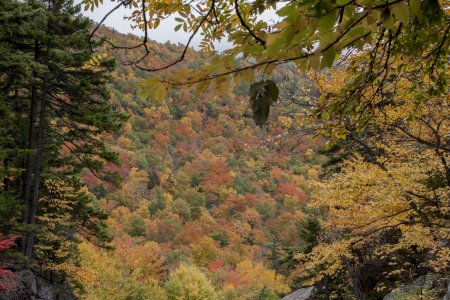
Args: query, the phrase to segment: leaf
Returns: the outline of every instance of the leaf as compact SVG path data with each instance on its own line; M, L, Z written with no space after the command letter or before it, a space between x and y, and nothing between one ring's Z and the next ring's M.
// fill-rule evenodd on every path
M221 77L216 79L216 89L220 97L224 98L227 97L230 89L229 88L229 83L227 77Z
M154 23L153 29L154 27L156 29L160 24L160 19L156 19Z
M336 5L341 6L343 6L351 2L353 0L336 0Z
M305 72L307 67L308 61L308 59L306 58L302 58L304 59L299 59L294 61L294 62L297 67L299 71Z
M327 47L327 46L335 41L338 33L331 31L328 32L323 34L320 34L320 46L323 48Z
M356 26L350 30L344 38L336 45L336 49L342 49L349 46L350 45L359 39L363 36L367 34L367 32L371 30L361 25L357 26Z
M382 12L381 17L383 21L383 22L387 29L394 29L394 24L395 22L393 17L389 9L390 8L385 8Z
M204 80L202 81L201 81L194 86L195 95L198 96L206 91L211 83L211 81L209 80Z
M410 0L409 3L409 5L411 13L417 16L421 15L420 14L421 6L421 1L419 0Z
M315 70L319 69L320 65L320 55L319 53L315 53L315 54L309 57L308 60L308 67L309 69L313 69Z
M331 67L335 59L336 55L336 53L334 47L331 47L325 51L322 56L321 63L320 69Z
M274 70L276 65L274 64L270 64L264 69L264 73L268 75L270 75L273 71Z
M160 81L158 78L150 78L145 81L141 86L142 87L139 91L139 96L145 100L149 97L157 104L160 104L164 98L167 94L169 90L168 84Z
M241 71L242 77L241 77L243 82L248 82L248 83L252 81L253 79L254 74L253 70L249 69L248 69Z
M337 11L333 10L320 18L318 22L319 31L322 33L329 31L332 29L336 22L336 12Z
M152 99L156 104L160 104L167 94L169 90L169 87L166 85L168 84L162 83L160 82L155 88L153 93L152 94Z
M279 92L278 88L274 82L270 80L253 83L250 87L250 107L252 110L255 118L255 122L258 126L262 127L267 121L269 114L271 105L278 100Z
M174 29L176 33L182 26L182 24L178 24L175 28L176 29Z
M267 95L271 98L272 102L277 102L279 94L279 90L275 83L271 80L267 80L266 83L266 89Z
M407 5L403 2L400 2L393 5L392 4L392 9L393 13L396 17L399 20L403 23L405 24L408 22L410 15L410 11Z
M279 39L279 34L277 33L274 34L272 33L268 35L266 39L266 46L270 46L271 45Z

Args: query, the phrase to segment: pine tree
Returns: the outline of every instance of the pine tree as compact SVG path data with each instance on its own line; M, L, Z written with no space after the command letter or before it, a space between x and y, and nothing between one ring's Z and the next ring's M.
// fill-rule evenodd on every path
M109 103L106 88L108 73L114 66L114 60L93 54L88 39L91 22L79 14L79 6L74 6L72 1L20 1L2 0L1 22L0 37L0 51L2 67L0 73L0 114L5 117L0 121L0 131L3 137L0 141L0 157L3 162L0 172L3 183L0 193L0 201L15 207L22 204L22 215L18 216L13 209L0 211L6 220L18 220L22 229L21 250L28 258L33 258L36 241L42 244L48 237L39 233L50 233L44 229L51 227L57 242L48 244L57 252L65 241L76 241L75 233L79 232L92 242L101 245L110 239L102 222L107 216L96 207L93 196L87 193L80 180L80 175L86 169L103 179L108 178L117 181L117 176L100 172L105 161L117 162L116 154L109 150L101 140L100 135L116 131L125 119L124 115L113 110ZM55 225L45 218L50 213L65 221ZM58 199L58 206L53 205L49 199ZM60 256L53 263L62 264ZM76 252L75 246L68 252ZM60 191L70 191L67 195ZM56 194L55 186L60 188Z

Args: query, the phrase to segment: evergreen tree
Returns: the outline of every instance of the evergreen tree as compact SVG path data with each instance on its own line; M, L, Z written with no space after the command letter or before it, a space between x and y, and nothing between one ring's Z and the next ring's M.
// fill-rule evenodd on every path
M113 60L92 54L88 39L91 22L79 14L79 6L74 6L72 1L27 1L1 0L0 59L1 68L0 75L0 113L2 117L0 123L0 154L3 164L0 170L0 175L3 182L0 193L0 202L7 204L0 212L7 224L0 224L8 229L14 220L21 225L14 230L22 230L21 251L31 259L36 249L42 251L42 247L36 247L35 243L49 247L45 249L46 259L54 260L46 265L61 264L72 259L76 252L76 243L66 249L69 253L61 254L65 241L76 241L75 233L79 233L94 243L102 245L109 240L103 221L107 217L95 206L95 199L80 182L81 171L88 169L102 179L108 178L117 181L117 176L100 172L105 161L117 161L116 154L109 150L99 137L105 133L114 133L125 119L124 115L114 111L108 102L106 87L108 72L115 65ZM17 208L22 205L22 216L18 215Z

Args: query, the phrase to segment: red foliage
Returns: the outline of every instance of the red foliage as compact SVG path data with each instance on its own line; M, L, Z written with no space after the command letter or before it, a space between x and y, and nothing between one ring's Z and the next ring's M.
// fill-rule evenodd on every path
M8 249L14 246L15 245L15 241L17 238L16 236L12 236L2 237L0 234L0 251L2 251L6 249Z
M100 179L90 172L83 176L84 183L85 182L88 186L88 187L92 188L99 184L103 183L102 182Z
M232 176L230 175L229 170L227 164L225 160L215 160L217 161L212 161L208 163L209 171L210 172L206 173L201 184L202 190L209 192L217 192L221 186L231 184L233 180Z
M276 167L275 167L271 169L270 172L271 177L278 180L283 177L283 172L280 168Z
M295 184L291 183L280 183L278 186L278 191L280 194L289 195L293 197L299 201L300 202L306 202L308 198L305 192L299 189Z
M0 251L3 251L12 247L15 245L15 240L19 237L13 235L4 237L3 238L0 234ZM0 291L3 291L8 290L14 287L14 283L9 281L1 281L0 284ZM9 270L5 269L0 266L0 279L3 277L14 277L14 274Z
M176 238L176 242L179 244L183 244L188 245L194 243L202 238L205 234L205 230L201 225L196 222L189 222L191 223L186 223L178 234Z
M242 279L239 275L234 272L231 272L227 280L226 279L226 284L233 285L233 286L237 286L241 285L242 281Z
M219 269L223 267L224 261L220 259L218 260L217 260L210 264L209 267L208 267L210 271L214 271Z
M165 147L169 142L170 144L170 137L164 133L158 132L154 135L154 137L156 144L162 146L160 147Z
M246 199L250 202L255 202L257 199L257 195L249 193L246 193L245 198L246 196Z

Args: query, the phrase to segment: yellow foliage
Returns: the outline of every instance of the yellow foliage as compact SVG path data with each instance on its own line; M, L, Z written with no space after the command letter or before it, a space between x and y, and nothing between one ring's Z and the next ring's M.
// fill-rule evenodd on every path
M248 260L245 260L238 263L235 271L238 277L243 285L248 286L256 287L259 289L266 288L273 291L280 293L286 293L291 290L285 282L285 278L281 274L276 274L275 270L271 270L266 268L260 263L255 264Z
M190 252L193 260L196 265L200 267L207 267L208 265L216 260L218 251L219 250L217 246L215 241L211 238L205 235L201 240L191 246Z
M158 285L156 279L150 276L146 276L144 281L137 281L135 277L129 278L136 275L129 271L130 266L127 262L132 264L137 262L133 260L129 261L124 261L123 257L119 257L108 251L103 250L86 242L80 243L80 251L83 264L77 271L76 275L78 280L82 283L86 291L86 294L79 295L80 299L94 300L129 299L133 299L138 298L142 299L167 300L166 296L164 292ZM154 250L154 245L144 246L146 255L150 253ZM145 259L139 257L138 251L136 259ZM138 276L143 275L137 269Z
M35 247L35 255L40 261L43 268L57 273L62 272L66 274L75 274L77 262L76 251L77 244L75 240L66 238L67 232L67 228L73 224L72 212L74 203L72 197L74 197L74 189L66 185L62 180L56 179L48 179L44 181L47 194L39 199L39 203L41 207L41 212L38 218L39 229L37 234L38 238Z
M165 284L165 288L169 300L219 300L219 294L215 290L211 283L203 273L197 267L181 264L177 270L170 275L170 280Z
M326 211L326 217L323 224L325 231L319 244L308 254L298 255L299 265L296 273L307 278L310 270L319 270L308 283L312 284L326 277L334 277L347 270L349 265L355 268L361 263L361 256L385 258L395 257L396 253L409 253L413 252L427 253L426 258L419 263L419 267L431 267L434 272L447 273L450 259L448 248L443 242L449 239L448 221L450 201L450 181L447 164L450 159L450 151L443 144L450 130L450 100L448 90L437 96L427 94L430 88L434 88L434 82L411 62L407 62L403 72L393 84L386 84L383 89L391 94L390 105L385 105L382 98L370 88L363 90L364 94L360 104L350 108L345 118L340 118L333 109L342 104L341 87L352 80L352 73L337 71L330 75L318 74L318 81L324 96L320 104L327 108L322 111L323 132L333 139L344 138L349 135L357 136L360 131L373 127L377 129L376 135L363 137L359 141L366 151L382 153L372 159L356 154L339 165L341 170L320 183L315 183L311 206ZM398 276L404 272L413 272L415 267L406 264L398 267L387 275ZM415 84L407 72L422 77L421 87ZM371 106L366 107L367 116L363 115L364 99L371 99ZM355 63L368 57L361 56L354 58ZM351 131L348 125L352 122L354 127ZM429 98L423 102L424 95ZM387 243L387 236L392 239Z
M293 122L291 117L285 116L279 116L278 119L278 121L281 125L284 130L289 130L291 127Z

